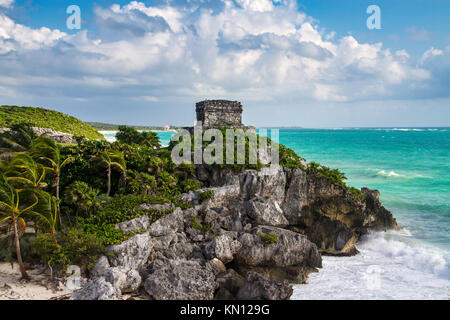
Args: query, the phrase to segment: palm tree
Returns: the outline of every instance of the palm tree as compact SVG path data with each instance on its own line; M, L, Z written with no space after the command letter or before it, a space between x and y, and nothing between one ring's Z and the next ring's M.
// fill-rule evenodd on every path
M21 256L20 239L20 234L23 234L26 224L26 223L23 217L27 214L32 212L33 208L38 204L38 198L33 194L21 198L21 194L27 191L22 189L15 189L4 176L0 176L0 224L5 223L12 225L17 258L21 273L23 279L29 280L30 278L27 273ZM20 228L19 232L18 224Z
M4 176L7 178L8 182L17 187L23 189L31 188L36 189L41 189L46 187L47 185L44 181L46 175L46 171L44 167L38 163L29 155L25 153L16 153L13 158L7 160L3 162L2 167Z
M80 209L84 210L89 216L94 209L98 207L99 201L97 201L97 197L99 194L99 190L91 188L87 183L79 181L75 181L66 189L64 197L66 203L76 206L76 215L77 217Z
M65 166L73 162L74 158L70 156L62 161L60 150L54 141L48 138L44 137L39 137L34 139L31 145L30 152L32 156L36 159L40 160L50 166L45 168L46 170L51 172L54 174L54 178L53 185L56 189L55 193L57 202L59 202L60 198L60 179L61 169ZM59 205L58 210L59 212Z
M97 160L101 165L106 165L107 169L107 194L108 198L110 196L111 188L111 173L113 168L118 170L124 175L126 172L126 165L123 154L119 151L113 150L107 150L100 153L95 156L93 156L91 160Z
M32 140L38 135L32 130L31 125L27 124L14 124L9 130L4 132L0 134L0 158L6 158L11 156L17 152L24 152L28 149L31 144Z
M45 232L55 235L56 231L56 227L59 214L59 201L55 197L50 194L46 192L38 191L34 191L35 194L38 200L38 204L26 215L29 215L40 229Z

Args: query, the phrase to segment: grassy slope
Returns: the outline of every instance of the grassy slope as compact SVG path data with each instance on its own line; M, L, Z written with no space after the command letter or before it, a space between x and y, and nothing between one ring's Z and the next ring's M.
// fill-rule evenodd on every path
M94 128L72 116L67 115L56 111L33 107L4 106L0 106L0 128L10 127L11 125L19 123L28 123L37 127L48 128L78 136L83 136L89 139L101 139L105 138L94 129Z

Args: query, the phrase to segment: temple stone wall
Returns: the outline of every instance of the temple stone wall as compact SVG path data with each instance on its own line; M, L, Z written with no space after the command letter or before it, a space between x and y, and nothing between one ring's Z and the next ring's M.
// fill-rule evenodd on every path
M196 104L197 121L202 122L204 127L242 127L242 113L243 109L241 103L237 101L219 100L206 100Z

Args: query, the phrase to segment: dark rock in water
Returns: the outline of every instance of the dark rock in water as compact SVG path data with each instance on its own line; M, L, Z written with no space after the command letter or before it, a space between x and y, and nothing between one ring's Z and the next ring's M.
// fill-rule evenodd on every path
M293 286L286 281L280 282L274 281L266 276L264 276L255 272L248 272L244 282L237 295L237 299L242 300L288 300L293 292Z
M281 207L291 227L295 230L303 233L317 245L322 252L330 254L352 254L356 251L354 245L360 236L372 228L381 230L397 228L397 224L391 213L382 206L376 196L377 191L362 190L362 194L366 194L365 198L354 194L350 191L338 185L333 184L329 179L309 175L299 169L284 169L288 179L284 201Z
M207 268L196 261L192 261L173 259L166 259L168 260L155 261L150 274L145 281L144 288L151 297L158 300L209 300L213 299L215 290L217 286L215 282L215 278L214 273Z

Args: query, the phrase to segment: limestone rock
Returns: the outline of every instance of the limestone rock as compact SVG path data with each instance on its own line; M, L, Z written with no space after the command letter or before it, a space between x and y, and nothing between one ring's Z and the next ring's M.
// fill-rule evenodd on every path
M206 266L206 268L208 268L216 275L222 272L224 272L226 271L226 267L222 261L216 258L212 258L214 259L207 261Z
M287 281L279 282L274 281L268 277L262 275L255 272L248 272L246 276L245 281L239 291L237 295L237 299L242 300L288 300L292 294L293 290L292 286Z
M274 266L283 267L295 265L304 265L314 268L322 266L322 261L316 245L308 240L305 236L291 231L279 228L266 226L261 226L253 229L252 233L245 233L238 238L242 245L241 249L237 254L236 258L238 262L250 266ZM261 239L261 235L270 235L277 234L278 238L275 243L267 244Z
M248 216L252 218L257 224L270 226L281 227L286 227L289 223L287 219L286 219L280 206L278 201L271 199L267 199L255 198L245 203L246 209Z
M283 168L279 166L274 167L265 167L260 170L262 171L251 170L247 170L240 174L240 195L243 200L249 200L257 196L268 199L270 198L281 202L284 198L286 179Z
M182 230L184 225L184 219L183 212L180 208L176 208L175 211L163 217L155 222L149 227L148 232L151 236L158 237L162 236Z
M120 267L113 267L105 270L104 275L106 280L111 283L114 287L119 289L123 293L128 293L136 291L139 287L141 283L141 277L138 271L134 270L127 270Z
M210 259L217 258L225 264L230 262L233 260L233 256L240 250L242 246L240 242L236 240L233 240L233 238L226 234L219 236L215 238L205 246L205 253L206 257Z
M94 266L90 271L90 276L93 277L100 277L104 275L105 270L109 268L110 266L109 262L106 256L103 255L98 258Z
M72 294L72 300L115 300L120 296L120 290L112 285L110 282L106 281L104 277L101 277L89 280L81 289L75 290Z
M138 270L144 267L147 263L148 259L150 255L153 251L153 243L149 234L145 233L143 234L138 234L132 237L118 245L111 246L107 249L108 255L108 259L111 266L116 267L122 267L128 270L134 269Z
M119 229L126 233L130 232L134 232L143 230L147 230L149 228L150 222L149 217L146 215L131 220L116 224L114 228Z
M66 133L53 130L49 128L46 128L32 127L32 130L39 136L41 136L49 138L55 142L60 143L77 143L73 135Z
M216 293L215 299L222 299L227 297L231 297L235 298L239 290L244 284L244 278L233 269L229 269L217 275L216 280L219 290L222 289L222 291ZM225 293L225 297L224 296Z
M175 209L175 207L172 203L158 204L145 204L145 203L140 205L140 208L145 210L166 211Z
M213 299L216 284L214 280L214 273L196 261L192 261L176 259L166 259L168 260L155 261L154 265L149 275L145 281L144 286L147 293L153 298L157 300L209 300Z

